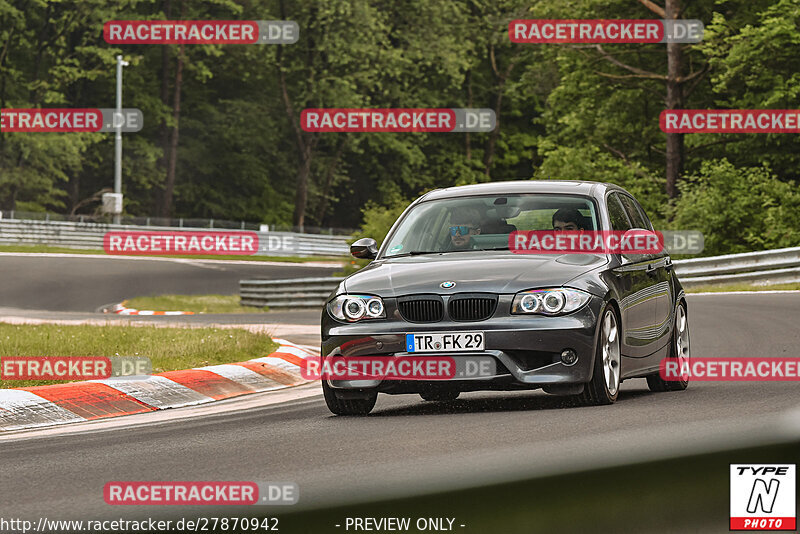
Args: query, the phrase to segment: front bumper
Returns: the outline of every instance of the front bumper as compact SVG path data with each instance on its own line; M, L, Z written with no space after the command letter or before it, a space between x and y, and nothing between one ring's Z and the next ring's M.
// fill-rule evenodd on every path
M598 317L604 302L600 297L593 296L585 306L573 313L559 317L510 315L512 295L500 295L495 314L488 320L472 322L445 320L433 323L413 323L403 320L393 308L391 299L385 299L388 318L384 319L345 324L335 320L324 309L322 315L322 338L321 355L323 359L331 356L356 357L411 357L424 354L406 352L406 333L483 331L485 339L483 351L424 353L425 356L448 356L455 359L472 356L491 356L496 362L496 373L488 376L429 381L371 380L327 380L331 388L343 390L375 390L388 393L409 393L439 388L456 389L461 391L529 389L567 386L586 383L592 378ZM578 356L577 362L568 366L561 362L560 354L565 349L573 349Z

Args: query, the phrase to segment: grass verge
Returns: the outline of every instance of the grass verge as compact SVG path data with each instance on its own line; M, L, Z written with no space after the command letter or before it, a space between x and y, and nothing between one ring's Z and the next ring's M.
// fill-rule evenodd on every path
M350 260L340 257L294 257L272 256L226 255L153 255L153 257L162 257L188 259L221 260L264 261L294 263L321 262L330 262L343 263ZM0 245L0 252L71 254L105 254L104 251L97 249L79 249L63 247L57 247L42 245Z
M177 328L148 326L32 325L18 325L0 324L0 357L11 356L142 356L150 358L154 373L211 365L244 361L265 356L275 350L278 346L270 337L238 329L198 328ZM0 379L0 388L11 388L50 384L63 382L31 381L8 381Z
M267 309L248 306L241 306L239 295L162 295L149 297L136 297L125 301L125 306L131 308L139 310L172 311L188 311L196 313L258 313L268 311Z
M738 284L716 285L706 285L694 287L689 289L684 289L688 293L715 292L750 291L800 290L800 283L793 283L769 285L756 285L744 283Z

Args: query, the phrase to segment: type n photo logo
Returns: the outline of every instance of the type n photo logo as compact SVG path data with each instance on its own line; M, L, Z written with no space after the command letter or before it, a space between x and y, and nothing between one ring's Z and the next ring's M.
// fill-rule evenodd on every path
M796 529L796 464L730 464L730 530L777 531L792 531Z

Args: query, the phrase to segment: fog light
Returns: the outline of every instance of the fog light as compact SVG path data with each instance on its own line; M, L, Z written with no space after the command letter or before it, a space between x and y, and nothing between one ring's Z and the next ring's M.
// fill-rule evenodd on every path
M577 362L578 358L577 354L574 350L570 349L564 349L561 354L561 360L563 364L569 366L573 365Z

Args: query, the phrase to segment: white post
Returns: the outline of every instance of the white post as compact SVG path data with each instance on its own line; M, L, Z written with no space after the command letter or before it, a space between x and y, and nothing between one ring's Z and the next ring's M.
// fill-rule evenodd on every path
M117 121L115 137L115 163L114 192L121 195L122 193L122 134L121 129L122 125L119 119L122 115L122 68L129 65L128 61L123 61L122 56L118 54L117 58L116 101L116 114L115 121ZM114 224L120 224L122 214L118 213L114 215Z

